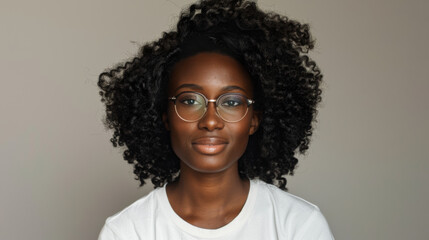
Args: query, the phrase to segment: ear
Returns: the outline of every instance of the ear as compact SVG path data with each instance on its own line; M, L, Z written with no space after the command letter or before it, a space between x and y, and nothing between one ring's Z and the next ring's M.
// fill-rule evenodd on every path
M162 115L162 120L167 131L170 131L169 123L168 118L167 112L164 112Z
M259 126L261 119L261 115L263 114L259 111L253 111L253 115L251 121L251 125L249 131L249 135L253 135L257 130Z

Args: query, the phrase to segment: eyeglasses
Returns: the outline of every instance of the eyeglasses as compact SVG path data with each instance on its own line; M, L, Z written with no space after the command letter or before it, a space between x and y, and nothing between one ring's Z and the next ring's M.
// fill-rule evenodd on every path
M239 93L226 93L221 95L216 99L208 99L201 93L189 91L185 91L175 96L167 98L174 102L176 114L184 121L189 122L194 122L199 120L207 113L208 103L213 102L216 106L216 114L222 119L227 122L237 122L243 119L247 114L249 106L256 102Z

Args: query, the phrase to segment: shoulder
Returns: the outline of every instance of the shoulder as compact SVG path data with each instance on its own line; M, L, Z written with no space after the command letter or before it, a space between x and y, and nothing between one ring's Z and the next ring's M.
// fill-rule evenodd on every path
M314 211L319 211L319 208L315 205L301 198L283 190L274 185L266 183L260 180L254 180L259 187L260 194L265 197L265 201L271 202L276 208L278 210L282 212L291 214L296 215L305 216L310 214Z
M258 208L263 209L263 211L267 211L267 206L269 206L273 213L276 224L280 228L287 233L288 239L333 239L332 235L327 222L320 210L319 207L299 197L280 189L276 186L264 182L259 180L255 180L259 187L258 191L259 199Z
M147 195L141 198L130 205L121 211L113 215L106 220L103 228L101 231L99 239L114 239L128 237L132 239L131 235L135 235L135 227L137 223L140 226L150 226L154 218L155 213L159 200L159 196L164 188L159 188L154 190L153 190Z
M152 190L149 194L141 198L130 205L121 211L113 215L106 220L106 223L112 225L116 225L121 223L135 220L137 218L141 219L142 218L151 218L152 213L153 215L154 206L157 202L160 192L163 189L161 188Z

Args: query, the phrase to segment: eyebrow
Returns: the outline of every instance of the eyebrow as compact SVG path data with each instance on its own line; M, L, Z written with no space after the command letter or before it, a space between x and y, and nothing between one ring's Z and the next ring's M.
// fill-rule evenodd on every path
M189 88L197 90L202 90L204 89L200 86L195 84L184 84L180 85L179 87L177 87L175 91L177 92L179 89L184 88Z
M222 91L227 91L236 90L240 90L246 93L246 91L242 88L238 86L232 85L234 86L227 86L223 88L222 87Z
M184 88L189 88L197 90L203 90L203 87L200 86L195 84L183 84L178 87L177 87L175 91L177 92L179 89ZM226 86L221 89L221 91L241 90L242 91L246 93L246 91L242 88L238 86L233 85L231 86Z

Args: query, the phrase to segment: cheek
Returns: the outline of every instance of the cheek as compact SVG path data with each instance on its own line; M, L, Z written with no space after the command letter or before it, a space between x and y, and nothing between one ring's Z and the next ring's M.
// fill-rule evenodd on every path
M170 135L171 145L174 152L179 158L180 159L182 159L185 155L187 150L186 143L187 142L185 134L179 132L173 127L172 129L171 127Z
M190 133L194 130L190 129L190 125L178 118L175 112L174 107L173 109L169 109L168 114L168 120L170 131L170 137L171 143L173 150L175 153L179 158L183 156L186 152L187 146L186 148L186 143L189 142L188 140Z
M241 124L238 124L234 126L231 126L230 130L232 134L230 135L235 138L233 138L234 142L235 153L241 157L241 155L245 152L247 145L249 137L250 122L251 121L247 120Z
M181 150L185 149L183 143L185 142L183 138L182 140L180 137L181 136L180 134L176 134L172 132L171 131L171 136L170 134L171 140L171 145L174 152L180 159L183 154Z

